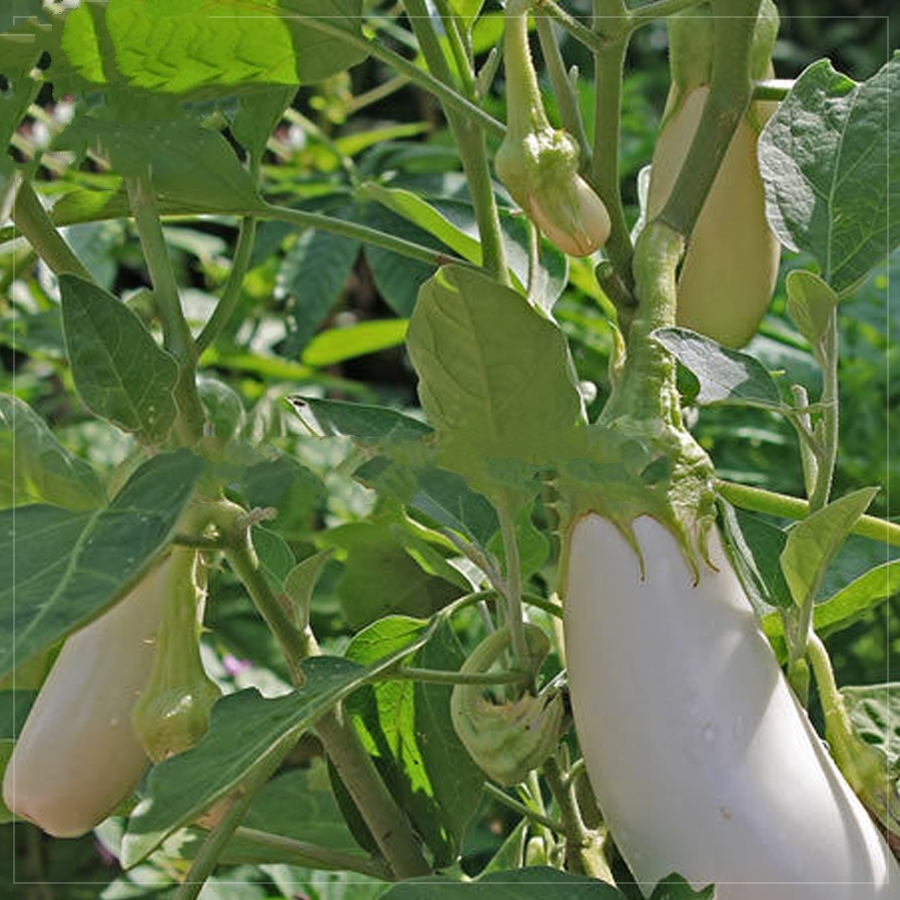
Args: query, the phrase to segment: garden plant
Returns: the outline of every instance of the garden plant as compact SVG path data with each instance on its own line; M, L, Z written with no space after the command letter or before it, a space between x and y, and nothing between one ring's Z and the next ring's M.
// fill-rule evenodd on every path
M887 299L900 236L900 58L883 41L866 57L859 42L810 50L788 0L593 0L593 5L545 0L151 0L14 0L0 9L0 764L7 881L30 899L101 897L455 900L462 895L599 900L900 900L900 683L897 675L900 524L895 521L898 318Z

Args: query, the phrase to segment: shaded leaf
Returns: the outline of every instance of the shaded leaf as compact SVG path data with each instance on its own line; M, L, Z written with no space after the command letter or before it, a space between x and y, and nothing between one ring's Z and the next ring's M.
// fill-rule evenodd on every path
M287 398L292 407L311 434L320 437L347 436L363 444L387 444L399 441L416 440L434 431L429 425L390 408L294 395Z
M857 734L869 743L874 745L883 751L890 766L895 769L900 765L900 682L887 684L843 687L840 691L845 701L845 705Z
M676 359L696 377L699 383L699 392L694 400L700 405L724 404L781 410L785 408L774 380L764 366L751 356L722 346L711 339L684 328L673 327L655 330L652 337L663 345Z
M177 522L192 493L203 466L202 459L185 449L172 454L160 455L141 465L108 507L90 512L71 512L51 506L36 505L0 512L0 678L60 638L98 616L141 578L172 537Z
M80 396L91 411L128 431L137 432L151 441L163 441L177 414L172 392L179 376L179 367L174 358L157 344L136 314L112 295L98 287L73 275L65 274L59 277L64 334L73 377Z
M96 473L87 462L71 453L59 443L52 431L30 407L16 397L0 394L0 504L5 507L32 502L44 502L71 510L96 508L106 503L106 493Z

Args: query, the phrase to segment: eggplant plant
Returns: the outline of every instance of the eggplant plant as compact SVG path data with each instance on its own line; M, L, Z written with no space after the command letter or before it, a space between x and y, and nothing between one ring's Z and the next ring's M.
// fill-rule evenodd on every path
M202 0L21 3L14 17L0 13L0 358L0 514L3 537L0 648L1 831L30 883L67 881L58 841L81 840L110 896L217 896L225 882L242 896L436 898L495 884L520 900L551 894L658 900L900 900L900 692L892 672L900 533L874 450L845 427L895 426L858 373L887 346L885 273L900 238L896 133L900 64L897 54L860 81L777 36L791 17L772 0L596 0L591 17L575 6L510 0L504 6L412 0L381 8L350 0L230 0L225 16ZM662 121L635 122L657 89Z

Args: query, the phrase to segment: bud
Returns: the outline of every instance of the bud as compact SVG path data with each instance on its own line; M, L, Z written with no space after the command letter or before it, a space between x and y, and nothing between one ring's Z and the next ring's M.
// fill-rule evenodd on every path
M566 131L552 128L544 110L527 41L527 7L519 0L511 0L506 9L504 46L507 90L507 133L495 157L495 171L510 194L544 235L562 251L573 256L587 256L604 244L610 232L610 220L604 204L590 186L579 174L579 151L576 143Z
M493 780L502 785L512 785L522 782L531 770L542 764L553 752L557 745L564 713L563 697L556 691L549 691L537 696L526 693L516 701L499 704L491 701L483 695L483 688L477 685L459 684L454 688L451 698L451 716L456 733L478 766ZM491 634L474 650L461 669L462 674L486 672L511 643L508 626ZM529 666L536 672L549 650L549 640L538 627L525 624L526 638L530 655Z

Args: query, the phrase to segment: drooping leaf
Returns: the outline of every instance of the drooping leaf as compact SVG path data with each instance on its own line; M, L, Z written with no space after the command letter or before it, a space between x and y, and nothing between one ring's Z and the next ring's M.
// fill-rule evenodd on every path
M111 421L125 430L139 433L151 441L160 441L165 438L175 418L176 408L172 392L178 379L178 364L172 356L158 345L136 314L110 293L69 273L59 277L64 334L74 380L83 402L96 414Z
M0 678L62 637L96 617L137 582L172 537L177 522L190 497L204 461L185 448L173 454L160 455L141 465L107 508L86 512L73 512L40 504L0 512Z
M106 494L98 476L88 463L70 452L62 446L46 423L24 402L13 396L0 394L0 506L5 507L36 502L43 502L68 509L93 509L106 503Z
M302 396L290 396L288 401L310 433L319 437L347 436L364 445L377 444L385 445L399 441L417 440L433 431L427 424L390 408Z
M750 355L724 347L711 339L684 328L673 327L656 330L652 337L663 345L675 358L697 378L700 388L695 400L700 405L724 404L781 410L785 408L776 385L766 368Z
M759 160L766 193L767 218L781 241L789 248L811 252L821 267L822 278L840 295L844 295L900 243L900 155L896 152L900 104L900 56L896 55L868 80L859 84L834 70L827 59L818 60L801 73L792 90L764 128L759 141Z

